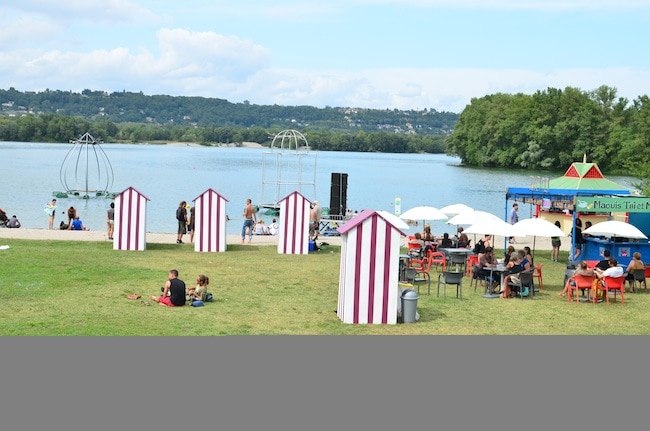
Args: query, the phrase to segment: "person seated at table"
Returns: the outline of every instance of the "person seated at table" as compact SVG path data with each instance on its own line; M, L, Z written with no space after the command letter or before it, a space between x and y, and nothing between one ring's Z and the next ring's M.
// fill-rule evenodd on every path
M633 259L629 263L626 270L626 281L630 287L630 292L634 292L634 286L635 282L634 273L635 270L645 270L645 265L641 258L641 252L633 252Z
M515 248L513 245L509 245L504 255L504 265L506 265L510 263L513 257L516 257Z
M493 247L492 242L492 235L488 234L487 234L478 242L482 242L484 247L486 248L489 247Z
M451 238L450 240L449 235L448 233L444 233L439 245L442 248L453 248L453 244Z
M469 246L470 241L467 235L463 232L464 228L459 226L457 230L457 236L456 234L457 240L457 247L460 248L465 248Z
M431 229L429 224L425 224L424 230L421 236L422 241L423 239L424 245L423 254L427 254L429 250L436 251L437 249L437 243L434 235L432 234Z
M517 251L516 262L510 270L508 275L504 279L504 283L502 287L502 291L503 293L502 297L507 298L511 297L511 287L509 286L509 282L519 282L519 278L518 273L523 272L532 272L532 267L530 261L527 259L525 250L521 249Z
M493 282L494 280L490 278L494 273L489 269L497 267L497 262L493 255L493 251L492 247L488 247L483 254L479 257L478 264L479 270L478 275L480 280L486 280L489 282Z
M598 292L600 286L606 285L603 281L604 277L610 277L614 278L623 277L625 273L623 268L618 266L618 262L616 258L612 257L609 260L609 266L605 271L597 267L593 269L598 279L594 281L594 292ZM601 298L596 298L600 300L598 301L606 299L604 296ZM603 292L603 296L607 293Z
M531 266L534 266L534 262L530 247L526 246L524 248L525 253L526 251L526 256L531 264Z
M481 255L485 253L485 249L489 247L492 247L491 240L492 235L486 234L484 237L477 242L473 250L473 252L477 255L480 260Z
M603 259L596 264L594 268L598 268L603 271L609 268L609 264L610 256L611 255L610 250L606 249L603 252Z
M424 242L420 233L416 231L413 238L409 239L408 246L409 254L417 254L419 258L422 254L424 247Z
M429 224L425 224L423 232L421 234L421 238L424 242L425 246L428 245L435 243L435 238L431 231L430 225Z
M589 277L595 274L594 270L588 268L588 263L584 260L580 262L579 267L575 269L573 273L569 278L566 283L563 290L557 295L564 297L567 293L570 286L575 285L575 276L577 275Z

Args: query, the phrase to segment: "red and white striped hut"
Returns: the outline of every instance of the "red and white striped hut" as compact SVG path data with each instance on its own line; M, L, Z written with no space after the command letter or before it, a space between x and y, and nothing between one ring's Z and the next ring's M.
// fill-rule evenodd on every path
M279 254L308 254L309 242L309 233L310 201L298 192L295 191L280 200L278 243L277 249Z
M399 261L401 237L407 235L375 210L364 210L340 227L338 231L341 235L341 257L337 314L344 323L361 324L393 324L397 323L398 297Z
M113 244L113 250L146 250L146 209L148 198L132 187L129 187L114 197L115 209Z
M194 250L197 252L222 252L226 251L226 205L227 199L212 189L210 188L194 199L195 210L194 214L195 220L194 227L195 231L194 238Z

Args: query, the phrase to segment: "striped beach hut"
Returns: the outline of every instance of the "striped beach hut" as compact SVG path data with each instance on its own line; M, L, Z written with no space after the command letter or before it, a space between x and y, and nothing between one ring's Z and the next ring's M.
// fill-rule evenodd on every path
M226 205L227 199L212 189L209 188L193 200L195 209L194 215L195 219L194 227L195 231L194 238L194 250L197 252L222 252L226 251Z
M399 259L401 237L406 235L382 215L374 210L364 210L337 229L341 236L341 257L337 314L344 323L361 324L395 324L397 320L398 301Z
M114 197L115 208L114 209L115 213L113 243L113 250L146 250L146 210L148 198L131 186L126 189Z
M309 242L309 231L310 201L298 192L295 191L280 200L278 243L277 249L279 254L308 254Z

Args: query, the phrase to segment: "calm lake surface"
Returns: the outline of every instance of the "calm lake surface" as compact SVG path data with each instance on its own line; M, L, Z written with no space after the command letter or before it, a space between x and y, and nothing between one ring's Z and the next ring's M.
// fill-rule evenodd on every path
M235 234L241 232L242 212L246 198L251 198L254 204L270 202L279 193L280 198L299 188L286 184L276 185L279 172L283 181L292 176L304 183L299 191L310 200L318 199L322 207L330 206L331 173L348 173L347 206L353 210L371 209L395 212L395 198L401 198L401 213L414 206L428 205L440 208L449 204L462 203L506 218L505 190L511 186L526 186L539 182L541 177L555 178L564 174L518 170L479 169L462 167L459 159L443 155L413 154L393 154L311 151L309 156L302 157L302 173L296 157L277 157L267 149L249 148L155 145L102 144L101 147L112 165L114 179L109 191L120 192L129 187L133 187L150 199L147 208L147 232L176 233L175 211L181 199L190 202L210 187L227 199L227 212L230 218L228 233ZM0 189L0 207L10 215L16 214L24 228L47 228L48 220L43 208L52 198L52 192L65 190L61 180L61 167L73 144L65 144L0 142L0 167L4 184ZM73 205L86 226L93 230L105 230L105 212L111 200L104 197L86 199L70 197L59 198L55 225L68 218L62 212ZM610 176L605 173L608 178L630 188L635 179L630 177ZM454 232L453 228L441 222L431 223L435 233ZM520 205L520 218L528 218L533 211L528 205ZM269 223L272 217L264 215L262 209L259 215Z

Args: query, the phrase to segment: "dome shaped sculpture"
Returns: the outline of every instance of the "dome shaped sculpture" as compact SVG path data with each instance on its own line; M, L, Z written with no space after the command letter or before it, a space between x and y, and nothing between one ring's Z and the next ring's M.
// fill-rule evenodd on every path
M279 208L278 201L293 191L304 193L305 186L312 186L309 195L313 197L316 193L316 155L310 151L310 147L305 136L296 130L289 129L282 131L275 135L269 149L263 153L260 207L275 209Z
M92 197L108 196L112 194L108 191L113 186L113 172L111 163L100 145L101 141L86 132L82 137L68 141L73 145L66 155L60 169L60 180L67 195L79 196L85 199Z

